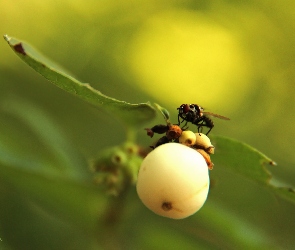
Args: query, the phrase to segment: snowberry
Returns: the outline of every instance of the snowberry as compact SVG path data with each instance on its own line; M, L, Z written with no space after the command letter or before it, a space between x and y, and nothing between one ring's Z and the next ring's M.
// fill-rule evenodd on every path
M148 154L142 163L139 171L137 183L137 193L144 204L152 211L159 215L175 219L179 219L187 217L198 211L203 205L207 198L209 187L209 180L208 167L202 155L194 149L178 143L167 143L158 147Z
M196 139L195 143L194 143L196 148L204 149L207 153L212 154L214 154L214 147L211 143L210 139L204 134L200 133L195 133Z
M184 144L182 145L190 146L194 144L195 144L196 140L196 136L194 132L190 131L183 131L180 137L179 138L179 143Z

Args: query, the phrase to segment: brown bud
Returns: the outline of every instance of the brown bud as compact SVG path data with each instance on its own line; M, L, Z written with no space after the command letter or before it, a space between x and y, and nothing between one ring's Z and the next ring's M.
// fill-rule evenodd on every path
M151 137L152 138L154 134L154 133L151 129L147 128L144 129L147 131L147 135Z
M166 135L169 140L173 140L177 139L181 136L182 132L182 129L177 125L170 125L168 131L167 130Z
M169 126L168 125L164 125L158 124L160 125L155 125L154 127L150 128L145 128L146 132L147 130L147 135L151 137L153 137L154 133L161 134L166 133L169 128Z

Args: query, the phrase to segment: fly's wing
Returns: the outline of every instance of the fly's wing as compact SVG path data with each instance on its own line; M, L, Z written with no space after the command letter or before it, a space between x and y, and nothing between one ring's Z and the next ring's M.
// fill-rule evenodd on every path
M208 115L219 118L225 120L231 120L229 118L216 114L209 112L202 112L203 114Z

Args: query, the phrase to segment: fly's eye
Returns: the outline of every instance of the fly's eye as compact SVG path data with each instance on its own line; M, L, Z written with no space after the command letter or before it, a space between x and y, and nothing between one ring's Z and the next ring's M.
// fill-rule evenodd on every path
M184 104L183 109L184 114L185 113L189 112L190 108L191 107L187 104Z
M177 109L179 110L183 109L183 108L185 104L180 105Z

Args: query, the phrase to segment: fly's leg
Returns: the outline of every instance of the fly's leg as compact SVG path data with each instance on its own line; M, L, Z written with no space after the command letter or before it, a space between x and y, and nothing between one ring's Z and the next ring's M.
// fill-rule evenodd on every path
M203 115L199 120L198 118L198 121L194 123L197 127L198 125L198 133L201 133L203 129L203 127L208 127L209 129L207 133L205 134L208 135L210 131L211 131L214 126L214 124L212 120L208 117Z

